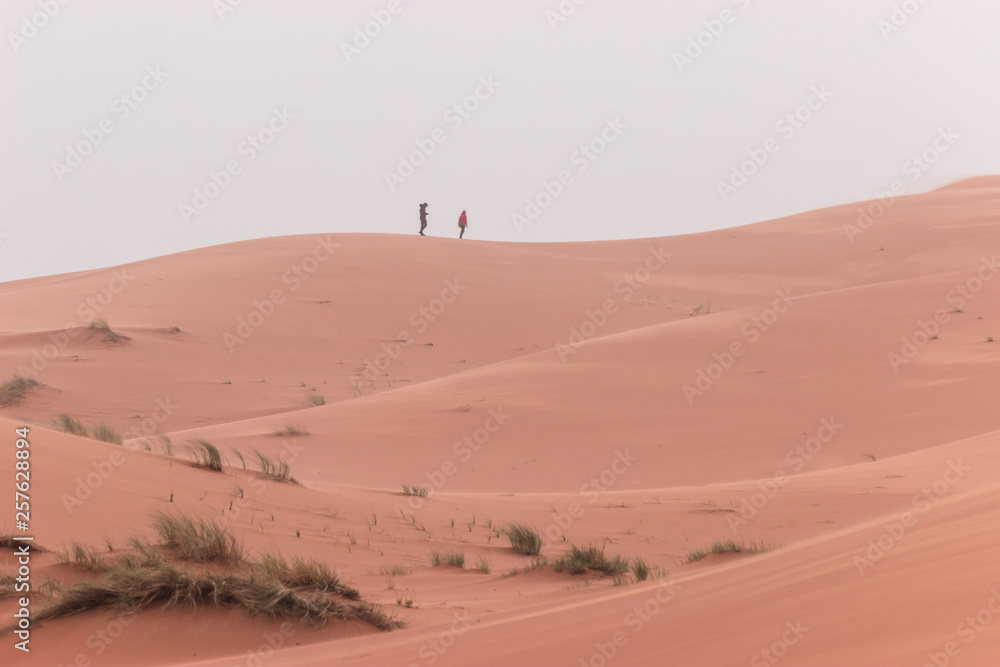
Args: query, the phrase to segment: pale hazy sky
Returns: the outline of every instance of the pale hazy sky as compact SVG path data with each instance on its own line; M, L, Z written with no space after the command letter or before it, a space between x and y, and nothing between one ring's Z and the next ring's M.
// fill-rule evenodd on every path
M467 208L472 239L530 242L660 236L728 227L871 197L901 178L910 192L925 191L965 177L1000 172L1000 2L988 0L587 0L578 5L571 0L374 0L3 0L0 4L0 88L0 281L99 267L225 242L285 234L356 231L413 234L418 230L418 203L429 201L429 235L456 236L458 213ZM730 181L734 167L756 154L760 166L748 162L746 182ZM410 173L399 165L412 154L418 164ZM912 161L924 151L933 164Z

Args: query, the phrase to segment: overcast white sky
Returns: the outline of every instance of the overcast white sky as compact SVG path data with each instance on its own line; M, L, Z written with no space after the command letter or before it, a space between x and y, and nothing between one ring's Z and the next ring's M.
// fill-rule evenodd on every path
M872 197L901 178L910 192L922 192L965 177L1000 172L1000 3L986 0L587 0L577 7L571 0L335 0L4 0L0 5L0 281L99 267L230 241L286 234L355 231L413 234L418 230L418 203L429 202L429 234L455 236L458 213L467 208L472 239L530 242L660 236L732 226ZM728 180L749 152L763 162L744 183ZM415 170L399 182L386 182L419 145ZM544 206L532 221L526 213L528 199ZM926 150L933 165L910 162ZM739 184L723 198L718 183ZM369 23L370 43L355 38ZM799 110L796 124L781 120Z

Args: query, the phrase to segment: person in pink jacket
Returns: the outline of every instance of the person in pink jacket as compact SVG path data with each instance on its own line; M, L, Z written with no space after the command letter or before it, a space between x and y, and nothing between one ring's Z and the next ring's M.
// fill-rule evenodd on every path
M458 221L458 225L460 229L460 233L459 238L461 239L463 236L467 226L467 219L466 212L467 211L463 210L460 216Z

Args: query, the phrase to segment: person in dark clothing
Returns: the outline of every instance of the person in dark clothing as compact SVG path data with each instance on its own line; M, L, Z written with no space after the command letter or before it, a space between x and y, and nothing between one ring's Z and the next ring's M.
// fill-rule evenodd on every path
M420 225L420 229L419 234L424 236L424 230L427 225L427 203L422 203L419 207Z
M463 236L467 226L467 219L466 212L467 211L463 210L460 216L458 221L458 225L460 229L460 233L459 238L461 239Z

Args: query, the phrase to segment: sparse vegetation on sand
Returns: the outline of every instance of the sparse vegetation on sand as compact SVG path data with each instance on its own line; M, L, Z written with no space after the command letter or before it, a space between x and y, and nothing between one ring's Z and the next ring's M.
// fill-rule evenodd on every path
M524 555L539 555L542 548L542 537L539 531L528 525L514 522L507 525L503 532L509 540L511 545L515 550Z
M5 406L14 405L25 399L28 391L40 384L34 379L16 375L0 386L0 406Z
M32 552L33 551L41 553L48 552L48 550L33 540L29 542L23 541L15 540L13 535L9 534L5 535L0 535L0 549L10 549L19 548L23 546L28 546Z
M321 406L326 404L325 398L321 395L317 394L310 394L307 399L307 404L313 407Z
M54 423L54 427L64 432L83 437L91 438L112 444L120 445L124 442L121 434L108 424L101 422L96 426L89 429L81 422L72 416L64 413L62 413L55 418Z
M132 337L113 331L107 321L102 319L97 319L88 326L88 335L100 334L103 338L104 342L115 345L124 345Z
M310 434L308 430L296 424L289 423L282 428L276 429L274 433L275 437L300 436L306 436Z
M279 458L276 460L272 460L258 450L254 450L260 471L264 475L275 480L296 483L298 482L291 476L289 464Z
M449 552L443 553L434 551L431 555L431 560L432 566L436 567L445 564L458 568L464 568L465 560L464 552Z
M16 577L9 571L5 571L0 574L0 599L16 596L15 587Z
M203 604L219 607L241 608L251 614L298 617L320 625L331 619L360 620L386 632L402 625L380 607L361 600L357 590L343 583L325 563L296 557L289 561L279 554L267 554L256 560L241 560L229 563L231 567L225 571L191 569L169 562L160 550L140 540L131 540L131 550L114 558L101 559L95 552L79 545L73 545L74 556L68 559L92 572L102 573L99 579L81 582L56 592L52 599L35 612L34 619L42 621L65 617L96 609L142 610L154 606L169 607L175 605L197 606ZM183 516L166 517L162 515L153 517L162 538L164 529L199 532L206 523ZM224 543L242 555L242 546L226 533ZM7 579L0 579L1 587Z
M121 445L123 440L121 434L117 432L114 428L103 422L100 422L97 426L93 427L91 435L93 438L107 443Z
M424 487L413 486L409 486L404 484L402 487L404 496L409 496L428 497L428 490Z
M685 562L694 562L705 558L711 553L715 554L732 553L745 553L750 554L761 553L773 550L776 546L762 541L756 542L752 541L748 542L734 540L730 538L724 541L719 541L712 543L708 549L701 548L690 551L687 556Z
M59 552L58 556L61 562L69 564L73 564L89 572L100 572L104 570L105 566L104 562L98 554L95 549L87 547L74 541L69 548L65 548Z
M222 462L221 455L217 447L211 443L203 439L191 440L192 446L190 450L195 458L195 465L215 471L222 471Z
M580 547L573 544L569 553L561 557L554 562L554 568L556 572L566 571L570 574L579 575L584 574L589 570L597 571L606 575L621 575L629 570L629 560L619 555L610 558L605 554L604 547L592 544L585 547Z
M631 561L631 570L637 581L645 581L651 574L652 570L647 562L638 556Z
M57 416L54 422L55 428L74 435L85 437L90 437L89 430L78 420L67 414L64 413Z
M172 550L177 559L201 562L213 561L231 565L237 564L244 560L243 547L235 537L217 524L203 519L197 519L181 514L170 514L160 511L153 513L153 525L164 545Z

